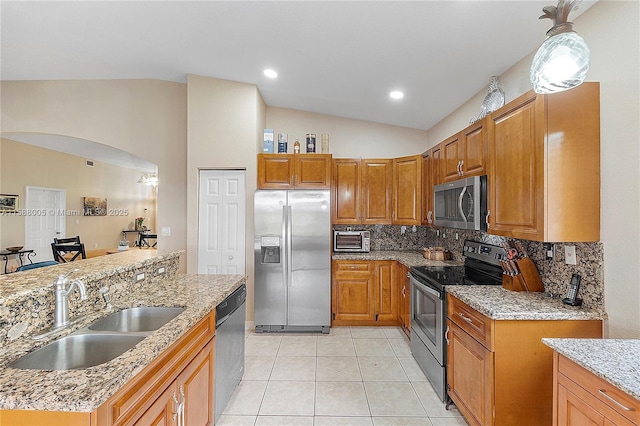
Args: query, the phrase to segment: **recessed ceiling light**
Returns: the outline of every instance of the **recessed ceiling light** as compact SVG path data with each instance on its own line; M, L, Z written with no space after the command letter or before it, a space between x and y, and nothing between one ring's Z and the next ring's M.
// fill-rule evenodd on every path
M389 96L394 99L401 99L404 97L404 93L396 90L389 93Z
M264 75L268 77L273 79L277 78L278 75L277 72L271 69L265 69L264 71Z

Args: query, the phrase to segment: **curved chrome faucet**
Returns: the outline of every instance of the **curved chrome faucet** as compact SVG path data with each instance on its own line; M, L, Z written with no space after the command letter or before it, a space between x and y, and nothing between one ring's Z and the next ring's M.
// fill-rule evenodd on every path
M79 280L72 280L68 288L67 285L69 282L69 276L80 269L74 269L65 275L59 275L54 284L55 300L54 327L63 327L69 324L69 317L68 297L76 287L80 294L80 300L86 300L87 298L86 288L83 282Z

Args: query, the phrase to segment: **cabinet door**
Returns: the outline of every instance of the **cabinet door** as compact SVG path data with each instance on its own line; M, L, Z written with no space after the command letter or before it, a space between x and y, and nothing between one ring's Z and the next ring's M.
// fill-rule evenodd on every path
M463 137L462 151L460 158L462 162L461 167L463 177L483 175L487 173L485 164L488 152L486 132L484 128L485 118L466 128L462 133Z
M434 186L442 183L442 152L441 145L437 145L432 148L430 152L431 162L431 170L432 176L431 181Z
M177 397L175 384L165 390L162 394L139 419L135 421L134 425L139 426L178 426L178 409L176 401Z
M493 417L494 395L493 391L494 373L494 354L488 350L450 320L448 320L447 374L447 385L448 393L470 424L475 425L493 425Z
M332 290L332 321L375 321L375 307L373 275L373 262L363 261L333 261L333 267Z
M429 151L423 154L422 163L422 194L421 205L422 203L421 215L422 219L420 224L430 226L433 222L433 189L431 168L433 167L432 163L431 152Z
M443 181L446 182L461 179L461 173L462 147L463 142L462 137L463 133L461 132L447 139L441 143L443 156L442 161L442 173Z
M601 426L605 425L605 417L566 388L563 384L558 384L557 393L557 418L554 424L558 426Z
M410 337L410 281L408 276L409 268L397 261L397 267L398 273L397 278L400 291L399 302L399 319L403 330L408 337Z
M519 98L512 108L504 109L492 114L487 122L490 143L489 206L489 233L523 239L542 241L544 229L544 169L543 148L539 142L543 140L544 97L536 97L535 93Z
M361 182L362 212L362 224L391 224L393 181L393 164L392 160L386 159L363 159L361 163Z
M294 166L294 154L258 154L258 189L292 189L294 185L294 177L295 173Z
M213 338L198 354L182 372L177 379L178 393L184 402L184 425L195 426L201 426L212 425L214 421L213 403L214 399L214 354L215 338Z
M396 261L375 261L375 279L376 321L398 321L398 296L399 294L396 265Z
M421 195L421 177L422 157L418 155L415 156L399 158L393 160L393 178L394 208L392 215L392 223L404 225L419 225L421 221L421 212L420 214L421 203L420 199Z
M362 203L360 193L360 189L361 185L360 180L360 159L333 159L332 164L332 184L331 188L332 198L332 223L337 224L357 224L361 223L361 209Z
M331 154L297 154L295 157L295 187L298 189L330 189L331 183Z

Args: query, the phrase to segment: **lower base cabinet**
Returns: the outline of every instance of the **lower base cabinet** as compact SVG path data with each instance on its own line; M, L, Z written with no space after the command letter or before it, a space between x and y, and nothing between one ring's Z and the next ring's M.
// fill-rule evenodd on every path
M542 337L569 337L602 338L602 322L598 320L492 320L453 296L447 295L447 388L449 395L469 424L478 426L547 425L552 424L553 400L553 350L541 342Z
M332 326L361 325L371 325L394 326L400 325L399 314L399 303L400 293L397 276L397 261L390 261L334 260L332 266Z
M588 426L593 425L616 426L628 426L640 424L640 401L629 395L558 353L554 351L554 387L553 426Z
M411 290L409 274L409 268L398 262L398 279L400 295L399 300L399 317L400 325L405 334L410 338L411 320Z
M78 426L125 425L152 425L197 426L214 425L214 378L215 334L215 310L195 325L96 410L92 413L15 410L0 410L0 422L3 426L52 425Z

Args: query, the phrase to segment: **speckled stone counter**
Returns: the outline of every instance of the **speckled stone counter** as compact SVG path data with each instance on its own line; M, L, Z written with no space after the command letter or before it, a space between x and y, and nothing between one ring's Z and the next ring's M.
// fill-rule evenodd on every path
M541 341L562 355L575 362L587 370L637 399L640 399L640 340L608 339L567 339L545 338Z
M26 409L37 410L90 412L95 410L120 388L214 308L246 280L244 275L178 275L173 278L140 288L126 296L127 304L118 307L145 306L178 306L187 307L184 312L140 342L135 347L109 362L88 369L59 371L21 370L6 367L7 363L33 349L45 345L50 341L36 342L29 337L22 337L5 346L0 355L0 409ZM87 317L86 321L69 330L67 334L88 325L96 319L106 315L111 311L103 310Z
M428 260L424 258L421 252L417 251L372 251L368 253L334 253L332 257L333 260L366 260L370 261L393 260L398 261L407 267L418 266L456 266L465 264L459 261L442 261Z
M569 306L562 303L560 299L548 297L544 293L526 292L517 292L506 290L500 286L481 285L477 286L446 286L447 293L451 294L479 312L492 319L499 320L601 320L606 319L606 313L594 310Z
M119 303L119 298L146 286L151 286L161 281L172 278L177 274L180 256L185 251L168 251L141 249L131 249L123 252L0 276L0 352L5 344L26 335L33 335L52 326L55 302L53 285L57 277L77 269L69 278L81 280L85 284L88 300L80 301L78 292L74 292L68 297L70 317L88 315L104 307L105 303L99 291L103 287L107 287L115 303ZM136 278L144 276L141 280Z

